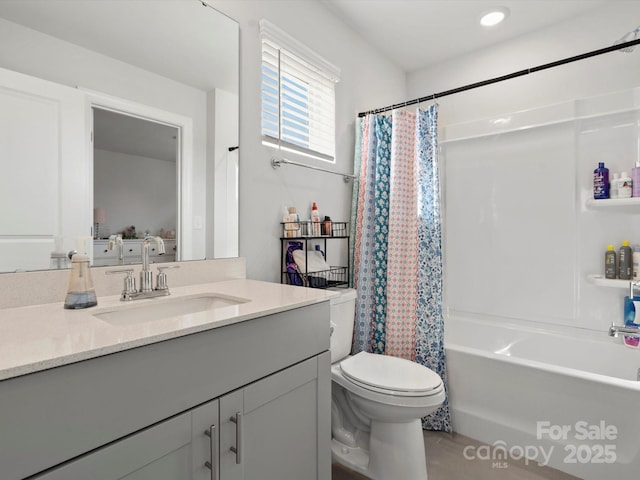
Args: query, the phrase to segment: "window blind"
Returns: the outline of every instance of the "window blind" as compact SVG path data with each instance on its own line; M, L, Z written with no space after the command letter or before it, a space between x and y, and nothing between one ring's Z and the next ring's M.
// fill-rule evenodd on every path
M339 78L339 70L271 24L263 20L261 24L262 36L262 137L264 143L285 150L289 150L329 161L334 161L335 153L335 85Z

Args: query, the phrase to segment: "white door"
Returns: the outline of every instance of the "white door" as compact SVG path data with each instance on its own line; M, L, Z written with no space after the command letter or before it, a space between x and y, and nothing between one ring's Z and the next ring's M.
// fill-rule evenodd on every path
M0 68L0 205L0 272L49 268L53 250L67 252L75 248L77 236L91 237L92 220L92 159L87 157L86 121L83 94L76 89Z

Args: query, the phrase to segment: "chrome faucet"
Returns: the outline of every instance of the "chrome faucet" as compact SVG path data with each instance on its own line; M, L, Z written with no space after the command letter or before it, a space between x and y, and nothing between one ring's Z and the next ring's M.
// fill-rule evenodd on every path
M135 279L133 275L134 269L109 270L104 273L111 274L122 273L126 275L124 282L124 287L120 300L125 301L171 295L167 283L167 277L164 270L171 268L180 268L177 265L159 266L156 285L153 289L153 274L150 269L149 254L150 243L155 242L159 255L165 254L164 242L161 237L147 236L143 239L142 248L142 269L140 275L141 284L139 289L136 289Z
M616 337L620 334L636 338L640 338L640 327L616 325L612 323L609 329L608 334L609 336Z
M165 254L165 248L163 239L158 236L151 236L147 235L143 240L142 245L142 270L140 274L140 292L143 293L153 292L153 275L150 269L149 250L150 243L155 241L159 256Z

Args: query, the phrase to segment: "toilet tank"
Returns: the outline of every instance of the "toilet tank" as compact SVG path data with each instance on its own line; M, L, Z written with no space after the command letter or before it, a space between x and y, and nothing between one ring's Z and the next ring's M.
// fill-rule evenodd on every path
M336 288L331 290L338 292L340 295L330 300L330 318L332 330L330 341L331 363L341 360L351 353L352 339L354 326L355 314L356 290L348 288Z

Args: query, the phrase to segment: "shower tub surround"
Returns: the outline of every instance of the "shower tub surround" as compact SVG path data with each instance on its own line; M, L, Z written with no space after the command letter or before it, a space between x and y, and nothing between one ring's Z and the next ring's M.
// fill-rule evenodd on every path
M487 461L504 468L509 462L527 456L530 460L544 464L587 480L601 480L605 478L620 480L635 480L640 470L640 416L633 413L635 406L640 405L640 352L622 346L621 341L599 333L533 323L499 321L469 317L447 318L445 329L445 346L449 371L449 399L455 431L491 445L491 453L469 450L465 452L469 460L488 455Z
M623 324L623 299L628 290L593 280L594 275L604 275L604 253L608 244L620 245L624 239L640 245L640 204L609 208L593 208L593 171L603 160L611 172L630 171L640 156L640 88L636 88L445 127L441 135L444 188L445 339L453 430L494 446L496 468L522 453L585 480L608 478L619 480L635 479L640 469L640 418L628 409L640 404L640 351L629 349L607 334L610 323Z

